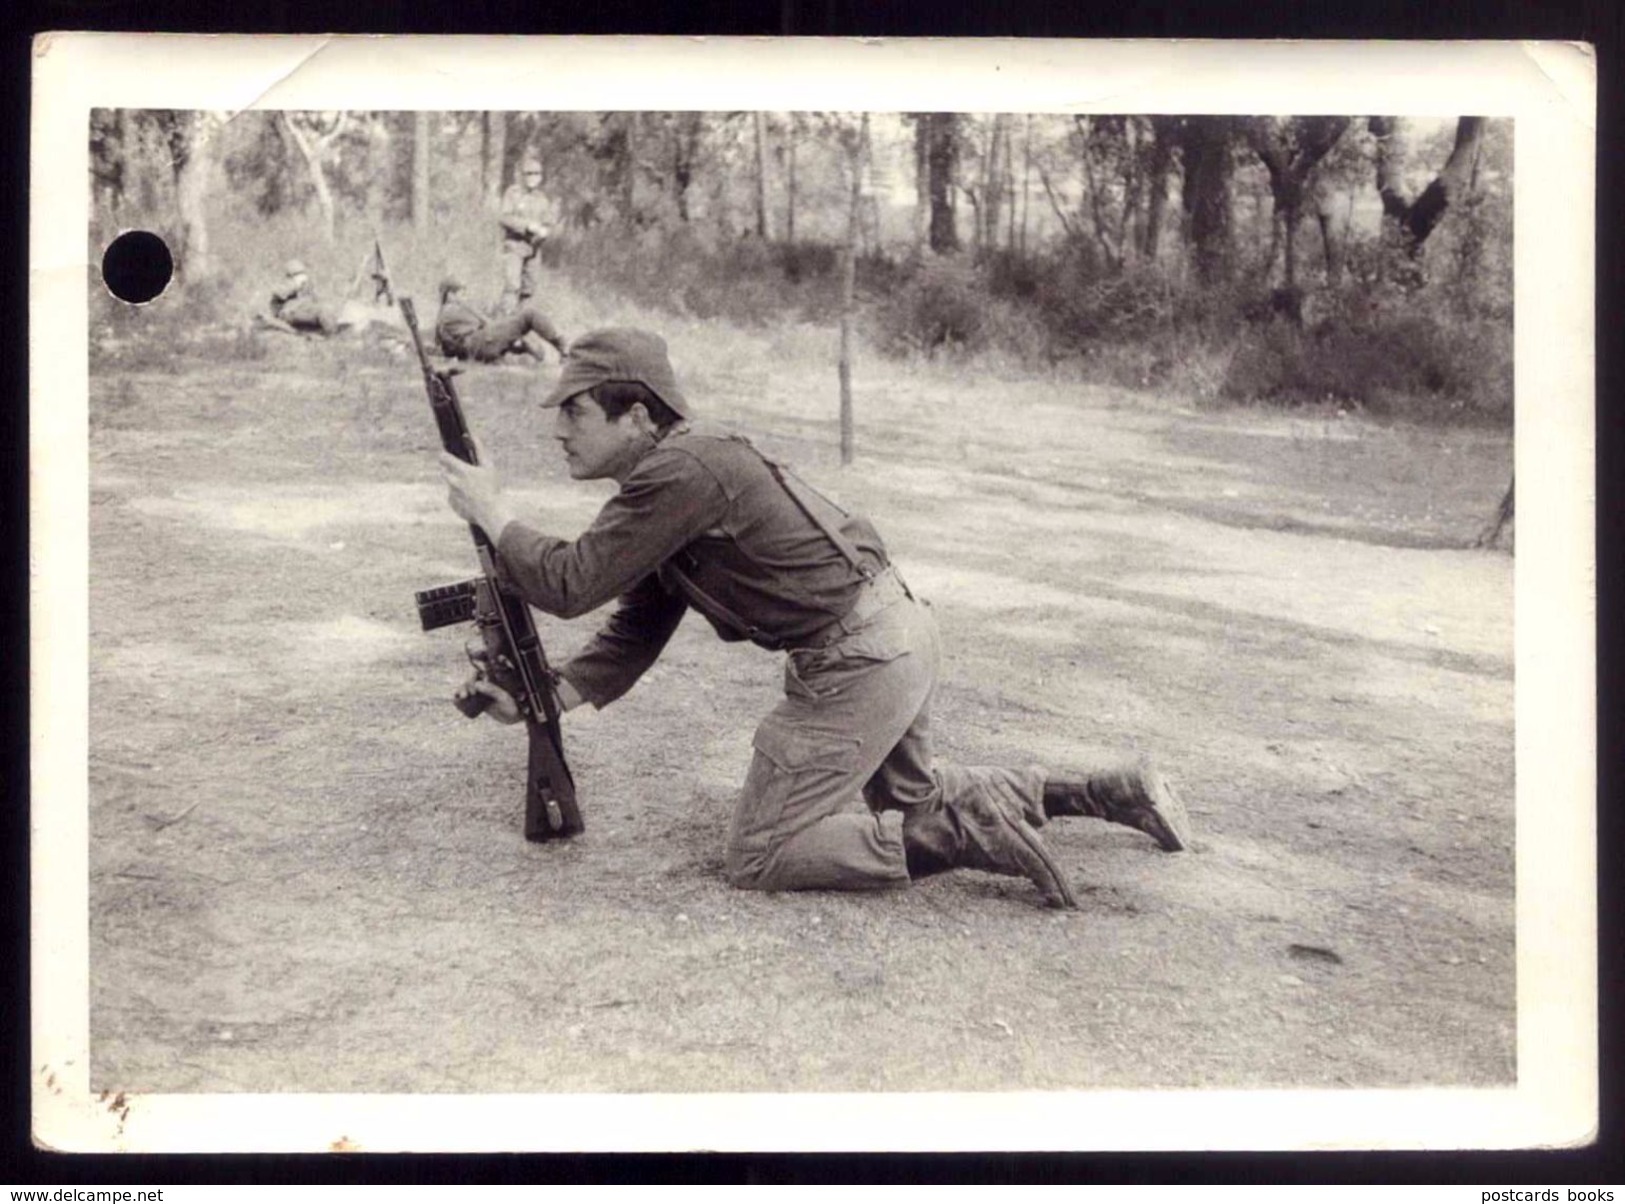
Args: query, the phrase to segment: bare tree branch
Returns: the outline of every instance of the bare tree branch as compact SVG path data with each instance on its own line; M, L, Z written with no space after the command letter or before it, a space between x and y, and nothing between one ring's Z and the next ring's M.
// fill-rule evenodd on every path
M1060 222L1065 233L1069 239L1077 239L1078 231L1069 218L1057 198L1047 171L1041 160L1033 164L1037 169L1047 197L1056 216Z

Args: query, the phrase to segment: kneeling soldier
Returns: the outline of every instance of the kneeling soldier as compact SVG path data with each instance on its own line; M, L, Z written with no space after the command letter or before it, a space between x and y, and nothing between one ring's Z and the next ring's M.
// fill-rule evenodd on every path
M559 409L553 425L573 479L615 479L620 488L579 539L556 539L519 518L482 451L478 468L446 455L441 462L453 510L494 537L512 583L538 609L570 619L619 598L603 630L559 672L565 710L587 700L600 708L623 695L658 656L689 607L700 612L721 637L787 653L783 698L756 728L753 756L727 837L726 874L735 887L764 890L880 888L960 866L1031 879L1053 905L1076 906L1071 889L1036 831L1052 816L1092 816L1138 828L1172 853L1191 842L1184 808L1166 781L1152 769L1057 777L1039 768L958 767L934 761L929 709L942 661L936 622L892 565L877 530L862 516L844 511L743 439L694 425L659 336L637 330L603 330L576 340L544 405ZM494 716L510 722L518 717L511 698L485 680L465 685L490 697Z

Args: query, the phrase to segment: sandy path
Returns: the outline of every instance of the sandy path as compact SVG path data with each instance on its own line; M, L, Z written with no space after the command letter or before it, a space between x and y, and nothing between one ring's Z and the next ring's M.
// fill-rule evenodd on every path
M960 873L888 897L754 896L728 890L720 874L721 835L754 720L773 701L777 663L686 623L662 664L619 706L570 719L569 740L590 831L561 849L526 846L517 833L517 738L489 724L467 724L442 700L461 673L460 634L417 632L410 591L468 574L466 536L442 509L422 426L392 364L348 366L337 401L329 365L284 373L275 402L222 387L205 364L152 383L92 435L92 1084L132 1090L829 1090L1121 1086L1490 1084L1513 1076L1511 561L1506 556L1371 543L1383 481L1330 476L1325 493L1358 539L1253 524L1315 507L1312 467L1352 447L1364 466L1409 465L1386 433L1318 435L1266 417L1226 419L1012 385L996 425L900 372L877 385L895 408L855 469L834 468L813 407L770 372L707 382L724 416L771 428L814 478L878 519L909 579L936 604L951 654L939 715L943 754L961 759L1064 762L1154 752L1182 782L1203 836L1195 855L1167 858L1136 833L1083 820L1051 825L1051 843L1083 893L1078 914L1040 912L1024 883ZM539 450L509 460L526 498L565 530L588 521L600 495L570 486ZM1464 434L1451 454L1480 461L1492 503L1502 450ZM471 383L470 406L498 427L502 380ZM546 624L555 656L584 640L588 624ZM1461 475L1440 481L1438 506L1473 512Z

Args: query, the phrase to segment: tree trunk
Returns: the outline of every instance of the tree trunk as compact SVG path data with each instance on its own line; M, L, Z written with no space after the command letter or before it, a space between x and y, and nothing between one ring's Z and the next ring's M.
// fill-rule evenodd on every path
M671 155L674 196L679 220L687 224L691 219L689 193L698 159L704 116L698 113L681 113L668 118L671 134Z
M124 109L93 110L91 114L91 168L95 185L94 193L96 216L116 228L122 207L131 149L127 141L127 115Z
M1025 258L1027 250L1027 234L1030 209L1030 180L1032 160L1031 151L1032 123L1032 114L1026 114L1024 137L1024 159L1020 198L1021 212L1021 221L1018 247L1020 255Z
M796 239L797 171L797 149L803 126L801 116L797 114L792 116L786 156L786 242L793 245Z
M858 243L861 255L867 256L876 252L881 244L882 230L879 198L883 183L876 177L868 116L864 113L860 126L860 200L858 230Z
M765 180L764 123L763 114L759 111L753 111L756 221L756 236L765 243L769 237Z
M1257 266L1257 275L1267 282L1272 275L1277 256L1281 249L1282 235L1282 224L1281 215L1277 212L1272 212L1270 219L1270 236L1268 245ZM1258 223L1254 222L1255 231ZM1254 242L1258 241L1255 233Z
M1483 135L1485 119L1478 117L1459 118L1454 148L1445 165L1412 206L1407 225L1413 245L1419 249L1445 215L1448 209L1466 194L1471 181Z
M1297 289L1297 231L1300 219L1300 212L1298 204L1294 203L1281 214L1284 237L1284 286L1291 291Z
M1342 249L1337 230L1332 198L1324 188L1317 188L1314 199L1314 207L1323 249L1326 280L1328 286L1335 287L1341 283L1342 271Z
M1016 166L1014 138L1006 127L1004 131L1004 203L1007 215L1004 219L1004 247L1012 252L1016 249Z
M1126 264L1134 261L1143 243L1142 199L1145 186L1144 174L1142 170L1142 120L1131 117L1123 118L1123 152L1122 161L1123 199L1116 223L1115 240L1119 262Z
M1494 516L1473 542L1475 547L1494 547L1498 542L1502 533L1514 520L1514 495L1515 475L1509 479L1509 483Z
M488 110L480 112L480 194L483 202L487 205L491 204L492 160L491 156L492 142L492 113Z
M427 111L419 110L414 115L413 168L411 204L413 228L420 237L428 232L430 221L430 116Z
M675 199L679 220L687 224L690 220L688 200L688 192L691 182L691 166L683 152L683 141L680 130L674 140L673 173L673 180L675 191Z
M284 124L305 162L309 171L321 213L324 236L330 244L335 236L335 210L333 198L322 164L322 153L325 148L325 142L319 142L315 135L303 129L299 121L291 114L283 113Z
M930 224L931 200L929 177L929 164L930 120L928 114L912 114L914 132L913 143L915 202L913 221L913 241L916 251L926 244Z
M953 182L957 157L957 113L934 113L925 115L928 125L927 166L930 207L929 244L932 251L941 254L956 252L960 247L953 201Z
M840 391L840 422L841 464L850 465L854 458L854 424L851 380L852 372L851 357L855 291L855 265L860 215L864 161L868 141L869 119L866 112L862 117L859 134L849 153L851 181L846 239L842 259L842 302L838 372Z
M1083 237L1081 231L1068 216L1054 189L1048 173L1042 162L1038 162L1037 168L1041 182L1052 210L1061 226L1066 240L1070 242L1077 241Z
M992 229L994 246L996 250L999 243L999 225L1003 224L1005 228L1005 247L1010 247L1013 242L1013 189L1011 164L1012 142L1011 123L1008 115L1000 115L998 119L999 125L999 153L996 159L993 184L995 194L994 205L998 218Z
M1344 117L1309 117L1284 119L1248 118L1243 127L1248 143L1264 164L1269 176L1274 211L1282 226L1285 253L1284 282L1288 290L1297 288L1297 232L1301 221L1303 204L1315 168L1341 137L1351 119Z
M1116 273L1123 265L1120 222L1115 230L1107 207L1102 185L1096 171L1095 154L1095 139L1097 128L1092 118L1079 117L1075 119L1081 138L1080 168L1083 176L1091 226L1103 260L1111 272Z
M1174 146L1179 134L1180 118L1154 115L1151 119L1153 140L1147 185L1146 216L1140 248L1142 260L1154 263L1158 256L1167 203L1168 181L1171 171Z
M190 283L204 279L212 273L212 265L204 203L208 185L209 152L208 116L201 112L175 113L168 130L179 220L179 246L174 257L177 275Z
M985 251L996 250L1000 213L1000 193L998 160L1002 140L1004 114L996 114L993 118L984 159L979 194L980 199L977 238L979 246Z
M126 193L128 166L128 156L130 148L130 122L126 110L120 108L114 111L112 134L115 146L119 147L119 162L109 187L112 214L116 222L123 209Z
M621 206L624 222L630 226L638 221L637 196L637 156L639 139L638 135L637 114L628 112L623 118L623 127L620 145L619 181L621 192Z
M1485 119L1481 117L1461 117L1458 121L1453 150L1438 174L1414 201L1407 200L1400 184L1397 164L1396 125L1394 118L1371 117L1367 126L1376 139L1376 183L1387 222L1397 231L1400 244L1410 257L1419 259L1424 244L1452 205L1460 201L1470 188L1484 130Z
M505 178L508 114L488 111L482 113L482 193L488 205L493 209L498 208L505 185Z
M534 114L521 112L503 113L502 170L498 190L498 198L518 178L520 165L527 152L531 151L535 139Z
M1187 119L1183 130L1184 174L1183 204L1188 220L1188 237L1197 278L1204 286L1220 283L1230 275L1233 257L1232 218L1229 186L1231 173L1230 145L1232 135L1231 118L1196 115Z

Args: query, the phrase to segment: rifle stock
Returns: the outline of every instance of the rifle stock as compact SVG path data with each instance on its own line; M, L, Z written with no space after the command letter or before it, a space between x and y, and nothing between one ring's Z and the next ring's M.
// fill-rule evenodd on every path
M472 618L484 642L484 667L480 672L516 698L530 740L526 779L524 833L527 840L542 841L573 836L584 829L572 777L564 753L560 713L548 662L527 603L500 578L496 549L486 532L470 523L482 574L468 583L422 591L416 597L424 630ZM419 359L429 400L445 450L467 463L478 463L472 441L450 373L435 368L425 351L412 299L403 297L398 301ZM472 717L485 709L484 703L473 700L459 708Z

